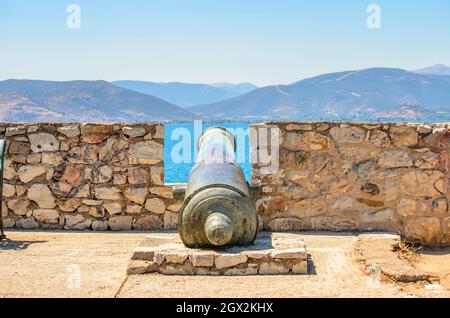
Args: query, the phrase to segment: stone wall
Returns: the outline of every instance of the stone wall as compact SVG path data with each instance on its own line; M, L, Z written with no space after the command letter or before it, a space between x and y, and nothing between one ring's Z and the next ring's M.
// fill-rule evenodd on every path
M263 195L256 203L265 229L276 230L308 229L321 230L399 230L407 239L428 244L450 244L449 184L450 154L450 124L423 125L417 124L382 124L290 123L270 122L260 125L252 125L258 132L260 151L265 150L260 140L266 137L259 128L279 129L281 139L279 150L279 170L270 168L265 164L253 164L252 182L261 183ZM268 150L272 146L269 139Z
M146 124L132 125L118 124L104 125L82 124L0 124L1 137L6 138L8 145L4 166L4 178L2 212L5 226L30 229L39 227L65 229L121 230L167 228L175 227L178 206L171 205L171 189L164 187L163 166L164 127L159 124Z

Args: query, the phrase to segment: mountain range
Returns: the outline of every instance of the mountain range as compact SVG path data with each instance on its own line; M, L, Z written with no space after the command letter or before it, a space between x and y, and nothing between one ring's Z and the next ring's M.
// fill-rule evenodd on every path
M124 80L111 82L117 86L129 89L146 94L158 97L181 107L187 107L202 104L212 103L235 97L248 92L257 88L258 87L250 83L233 84L229 83L206 84L184 83L180 82L160 83L141 81L135 81Z
M396 121L450 121L450 75L445 75L450 68L442 65L435 65L428 68L412 71L393 68L372 68L360 70L331 73L304 79L288 85L272 85L259 88L249 83L236 84L222 83L213 84L165 83L134 81L71 81L63 82L32 80L10 80L0 81L0 121L71 121L124 122L164 121L169 122L188 121L198 118L213 121L257 121L274 119L283 120L340 120L377 121L381 120Z

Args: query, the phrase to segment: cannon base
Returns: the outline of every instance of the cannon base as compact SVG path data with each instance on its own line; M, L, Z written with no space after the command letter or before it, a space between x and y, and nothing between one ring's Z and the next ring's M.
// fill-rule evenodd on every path
M232 247L217 249L197 249L185 247L178 236L167 234L163 236L149 235L134 251L127 271L129 275L139 274L156 273L168 275L228 275L232 276L243 275L304 274L308 273L307 254L305 244L298 234L290 233L272 233L262 232L258 236L252 246Z

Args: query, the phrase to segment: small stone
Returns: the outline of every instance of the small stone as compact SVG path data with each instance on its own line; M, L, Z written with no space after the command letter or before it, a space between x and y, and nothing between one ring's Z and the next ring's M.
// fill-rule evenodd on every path
M120 192L120 190L114 187L96 187L94 191L95 192L95 196L97 199L106 200L120 200L122 199L122 195Z
M331 127L330 134L332 137L336 142L347 143L359 143L363 141L365 137L366 133L365 133L364 129L357 127L345 125L338 126L336 126L332 128Z
M278 218L275 218L270 220L268 224L268 228L272 231L282 231L303 230L305 227L304 223L301 219L293 217L282 217Z
M71 164L67 166L63 174L62 179L72 186L78 186L83 180L84 176L81 171L77 167L77 166Z
M133 250L133 254L131 258L133 260L138 260L153 261L155 252L155 248L154 247L140 246Z
M142 211L142 207L139 205L128 205L126 208L126 213L131 214L140 214Z
M164 139L164 126L160 125L156 126L155 130L155 134L154 134L153 138L158 139Z
M167 210L171 211L172 212L178 213L180 210L182 205L180 204L171 204L173 205L169 205L167 208Z
M51 224L58 224L59 222L59 213L57 210L49 209L39 209L37 210L33 210L33 215L36 220L46 223Z
M165 259L167 263L181 264L185 262L188 257L188 254L185 252L165 252Z
M6 202L3 200L1 204L1 216L2 218L6 218L8 215L8 210Z
M142 184L148 184L150 183L150 179L149 177L150 175L147 169L142 168L138 167L132 167L128 169L128 182L135 185Z
M145 209L151 212L158 214L162 214L165 212L166 208L166 207L163 200L158 198L150 198L146 200L145 205Z
M28 210L28 207L30 203L30 201L25 199L15 199L13 200L9 200L7 203L8 208L12 210L14 214L22 216L26 214Z
M86 198L90 197L90 188L89 184L86 184L77 188L74 194L74 197L79 198Z
M36 134L28 135L31 143L31 150L36 153L43 152L47 152L58 151L60 143L59 142L53 135L46 133L40 133Z
M418 140L418 133L415 129L411 127L402 126L398 127L394 126L389 128L389 133L392 141L395 147L411 147L417 144Z
M79 198L69 198L58 204L61 211L66 212L72 212L76 210L80 205L81 203L81 199Z
M172 189L168 187L152 187L150 188L149 189L150 193L164 198L171 199L173 198L172 191Z
M113 184L116 185L122 185L126 184L127 180L127 176L123 174L114 174L113 179Z
M100 143L109 138L114 132L114 127L111 125L100 125L84 124L80 127L81 129L82 141L89 144L95 144Z
M289 267L284 263L278 262L265 262L260 265L259 272L260 275L269 275L286 274L290 271Z
M122 212L122 205L119 203L107 203L103 205L103 206L110 215L119 214Z
M413 160L410 156L407 150L401 149L394 149L392 150L388 150L381 153L379 157L378 163L381 167L386 168L413 167Z
M12 164L12 162L10 159L6 159L4 160L3 169L4 169L3 173L3 177L8 180L14 180L17 174Z
M163 167L156 167L152 166L150 169L151 175L151 184L154 185L164 185L164 176L163 178L164 171Z
M4 196L8 198L14 196L16 192L15 186L10 184L5 183L4 182L2 191Z
M26 193L27 189L27 187L22 185L17 185L15 186L16 190L16 193L18 197L19 197Z
M34 184L28 189L27 194L27 196L29 200L36 202L39 206L40 207L44 209L50 209L55 207L56 203L52 193L48 187L47 185L41 184Z
M31 218L23 218L19 219L16 223L16 226L19 228L28 229L32 229L39 228L39 224L35 221L34 217L29 217Z
M247 261L247 256L242 254L219 254L221 255L216 255L215 260L215 267L218 269L228 268L231 267L244 263Z
M397 206L397 212L400 216L404 217L409 216L418 216L423 215L427 212L428 208L426 203L422 200L417 200L405 198L401 199Z
M354 220L350 218L343 217L337 216L321 216L317 217L311 218L311 225L312 229L317 230L324 230L343 231L347 231L354 230L358 228L358 223Z
M438 196L445 192L444 185L444 181L445 177L443 173L438 171L413 171L405 174L401 179L400 183L400 187L403 192L408 195L415 196Z
M103 201L99 200L88 199L84 199L83 198L82 203L89 206L98 206L102 205Z
M394 220L394 211L391 209L385 209L381 210L372 212L365 212L362 214L361 221L369 223L374 222L372 223L381 222L389 222L393 220Z
M103 208L99 207L91 206L90 208L89 206L88 214L93 217L96 218L103 218L105 216L105 212Z
M297 263L292 266L292 273L295 274L307 274L307 261L302 261Z
M141 205L144 204L146 197L148 193L148 189L146 188L129 188L124 191L124 193L125 197L129 200L136 203L141 204Z
M163 160L163 145L153 141L146 141L144 142L139 142L135 144L130 145L128 157L129 159L129 164L136 164L153 165L159 163Z
M309 124L290 124L286 126L286 130L289 131L310 131L312 130L312 126Z
M62 134L69 138L73 138L78 136L80 135L80 131L78 127L76 126L65 126L57 128L57 131Z
M163 227L163 222L158 216L152 215L147 215L138 219L137 219L133 225L133 228L137 230L144 230L159 229Z
M21 126L17 127L8 127L6 130L5 135L6 137L10 137L12 136L25 134L25 127Z
M210 253L190 253L189 258L190 262L196 267L210 267L214 266L214 254Z
M432 132L432 128L428 125L419 125L417 128L417 132L420 134L428 134Z
M260 250L262 251L256 250L253 251L251 250L245 253L249 259L253 259L258 260L266 259L270 256L270 252L268 251Z
M144 136L146 132L144 128L140 127L123 127L122 130L123 134L127 136L132 138Z
M37 126L29 126L27 130L28 133L33 133L37 131L38 131L39 127Z
M390 139L388 134L382 131L378 130L372 130L370 133L369 141L374 145L378 147L389 147L391 143Z
M160 265L164 262L165 258L165 254L162 252L158 251L154 253L154 257L153 261L157 264Z
M19 178L21 182L26 183L27 183L33 180L33 179L43 175L47 173L46 167L40 166L25 165L20 167L18 173Z
M27 163L33 165L38 164L42 161L41 160L42 157L40 153L32 153L27 156Z
M286 138L283 144L283 148L293 151L302 150L325 150L330 148L330 142L329 138L321 134L314 132L298 133L292 132L286 133Z
M61 154L57 153L43 153L42 156L42 163L47 164L53 166L58 166L64 162L64 159L63 159Z
M434 216L442 217L446 215L449 210L449 204L447 199L445 198L437 198L439 199L435 199L432 204L432 212Z
M175 213L168 211L167 210L164 214L164 228L167 229L176 229L178 222L178 213Z
M108 227L108 223L107 221L95 220L97 221L93 221L91 225L92 229L92 230L97 231L106 231Z
M301 248L293 248L276 250L272 252L271 253L271 257L274 259L306 259L307 256L306 251L304 247L299 247Z
M112 231L127 231L131 230L132 224L132 217L130 216L113 216L109 219L108 224Z
M316 128L317 131L323 132L329 129L331 127L327 124L319 124Z
M30 149L30 144L27 142L11 141L8 148L8 153L12 155L13 154L19 154L23 155L28 153Z
M83 230L87 228L91 225L92 221L88 218L86 218L79 214L75 215L66 215L65 218L65 224L64 228L66 229L79 230Z

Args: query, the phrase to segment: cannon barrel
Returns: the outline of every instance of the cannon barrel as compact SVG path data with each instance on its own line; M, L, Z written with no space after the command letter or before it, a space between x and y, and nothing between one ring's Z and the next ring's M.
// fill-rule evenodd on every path
M179 215L178 230L183 243L189 247L202 247L240 245L247 245L253 242L257 234L258 222L257 212L251 199L251 192L248 184L245 179L242 169L236 162L235 153L236 148L234 136L227 130L221 127L210 127L203 132L197 141L198 154L196 163L190 172L189 179L185 192L179 189L174 189L174 197L182 198L184 194L184 199Z

